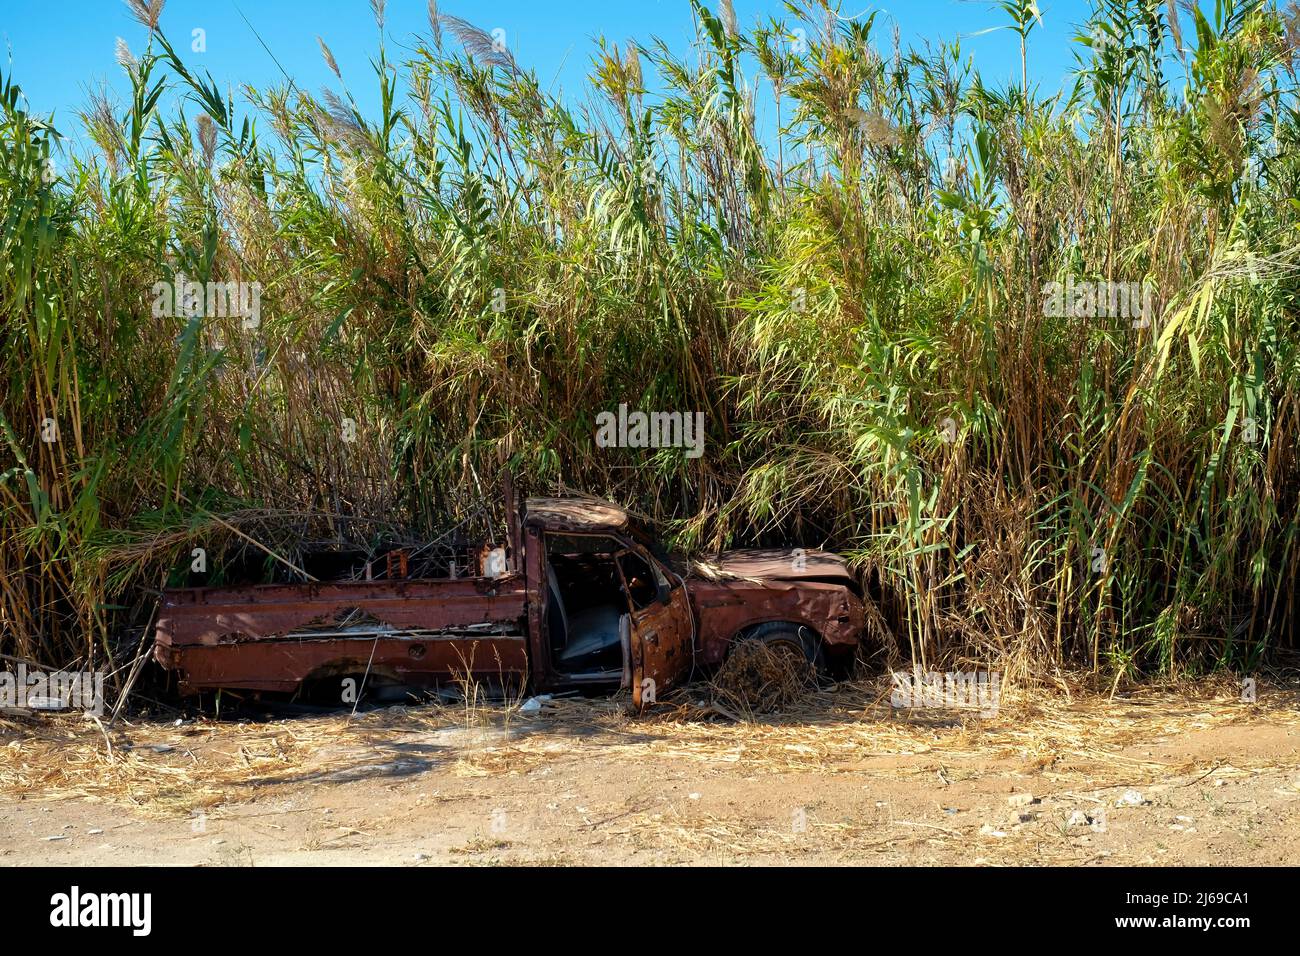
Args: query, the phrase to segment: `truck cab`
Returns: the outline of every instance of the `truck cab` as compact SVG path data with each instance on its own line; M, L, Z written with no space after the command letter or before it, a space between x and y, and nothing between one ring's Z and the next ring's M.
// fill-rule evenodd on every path
M815 550L775 549L726 552L688 571L666 553L651 534L626 511L610 503L576 499L530 499L524 523L526 576L545 583L544 596L529 608L533 661L540 665L535 678L539 688L558 690L577 685L615 685L630 689L634 706L646 706L665 690L722 663L735 641L750 635L793 643L814 663L827 667L853 654L863 628L863 606L857 584L840 557Z
M653 702L657 694L690 675L696 652L694 616L685 579L662 554L654 555L648 538L637 532L628 513L610 503L568 499L532 499L527 502L524 525L525 575L540 583L541 599L531 605L529 625L538 687L553 691L579 685L611 685L630 688L635 707Z

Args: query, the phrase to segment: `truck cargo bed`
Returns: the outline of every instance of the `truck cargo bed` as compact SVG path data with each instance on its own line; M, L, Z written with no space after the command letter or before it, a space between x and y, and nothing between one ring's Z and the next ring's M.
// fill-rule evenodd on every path
M376 679L419 685L470 674L525 675L527 671L526 632L527 592L521 575L513 573L497 578L423 579L165 590L157 626L155 656L162 665L177 672L182 694L216 687L292 693L307 681L335 679L368 672Z

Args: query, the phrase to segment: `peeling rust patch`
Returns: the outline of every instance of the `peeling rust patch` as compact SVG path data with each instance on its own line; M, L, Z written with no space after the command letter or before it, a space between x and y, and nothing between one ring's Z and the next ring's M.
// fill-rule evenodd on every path
M575 498L532 498L526 502L526 525L552 531L563 531L583 533L617 532L628 526L629 516L625 510L610 502L601 499Z

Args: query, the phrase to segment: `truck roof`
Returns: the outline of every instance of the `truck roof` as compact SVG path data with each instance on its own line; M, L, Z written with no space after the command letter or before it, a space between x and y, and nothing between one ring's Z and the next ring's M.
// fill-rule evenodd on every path
M555 531L582 532L614 532L622 530L629 524L628 511L613 503L601 498L529 498L526 503L525 522L529 525Z

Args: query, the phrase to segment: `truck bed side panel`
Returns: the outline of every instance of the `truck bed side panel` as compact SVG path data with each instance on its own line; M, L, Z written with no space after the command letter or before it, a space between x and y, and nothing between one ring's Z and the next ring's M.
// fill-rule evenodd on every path
M499 578L359 582L176 590L165 592L158 622L155 656L164 667L178 671L183 694L216 687L292 692L305 678L367 670L416 684L467 673L478 676L527 674L526 621L527 595L522 576L514 574Z

